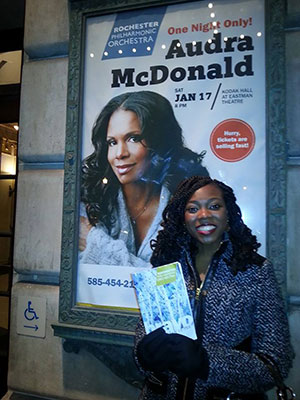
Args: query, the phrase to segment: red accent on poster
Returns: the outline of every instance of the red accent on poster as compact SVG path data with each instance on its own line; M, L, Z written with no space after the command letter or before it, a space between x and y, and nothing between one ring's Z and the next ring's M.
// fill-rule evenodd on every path
M228 119L219 123L213 130L210 137L210 145L213 152L219 159L228 162L235 162L245 159L252 151L255 144L255 135L251 126L244 121L237 119Z

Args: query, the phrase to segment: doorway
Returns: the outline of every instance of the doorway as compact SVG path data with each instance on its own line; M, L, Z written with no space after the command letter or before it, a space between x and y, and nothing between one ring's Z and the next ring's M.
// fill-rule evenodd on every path
M0 53L0 372L0 399L7 392L7 378L8 364L9 342L10 308L11 292L13 273L13 250L16 195L17 164L19 119L20 85L20 79L22 56L22 51L15 51L11 52Z

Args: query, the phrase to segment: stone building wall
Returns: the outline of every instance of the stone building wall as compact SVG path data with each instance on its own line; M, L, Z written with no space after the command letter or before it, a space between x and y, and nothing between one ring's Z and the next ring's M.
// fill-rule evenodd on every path
M137 399L138 391L117 377L101 362L83 350L77 354L64 352L61 339L53 335L51 323L58 320L58 305L62 212L64 143L65 139L68 54L68 0L27 0L25 22L25 52L22 79L19 156L20 166L18 181L14 260L15 271L12 298L9 374L8 383L10 390L48 397L70 399ZM289 315L293 343L296 351L296 360L288 381L300 394L300 264L297 238L300 233L300 216L297 212L300 201L299 173L300 167L300 141L299 137L300 115L300 30L296 23L294 28L286 31L287 119L287 131L289 142L289 157L287 161L288 181L288 262L287 271L288 285L287 290L291 300ZM45 339L17 334L17 304L21 295L47 298ZM289 22L299 21L300 7L298 0L288 0L287 10Z

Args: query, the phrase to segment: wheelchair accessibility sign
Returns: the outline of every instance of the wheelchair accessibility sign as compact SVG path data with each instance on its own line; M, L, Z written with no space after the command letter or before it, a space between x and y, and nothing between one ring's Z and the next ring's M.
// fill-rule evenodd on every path
M18 310L17 333L19 334L38 337L45 338L46 309L46 298L23 296L18 296Z

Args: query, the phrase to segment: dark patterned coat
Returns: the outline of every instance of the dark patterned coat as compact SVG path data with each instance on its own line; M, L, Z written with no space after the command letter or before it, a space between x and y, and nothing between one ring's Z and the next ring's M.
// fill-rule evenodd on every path
M180 259L193 311L198 336L207 352L209 359L209 375L207 381L199 379L182 379L169 371L159 376L142 369L136 356L136 346L145 334L143 323L139 323L136 330L135 359L137 364L146 377L145 385L140 398L145 400L160 399L174 400L179 399L191 399L206 400L214 398L222 398L232 391L244 394L262 393L270 389L275 385L266 365L254 353L264 353L272 357L277 364L283 376L286 377L290 368L293 354L290 344L287 318L284 305L271 263L266 260L262 266L250 265L245 271L241 271L234 275L228 265L232 252L232 246L230 241L226 239L219 252L213 259L198 300L196 295L199 281L189 252L183 248ZM254 395L253 399L265 398ZM219 397L212 394L219 392Z

